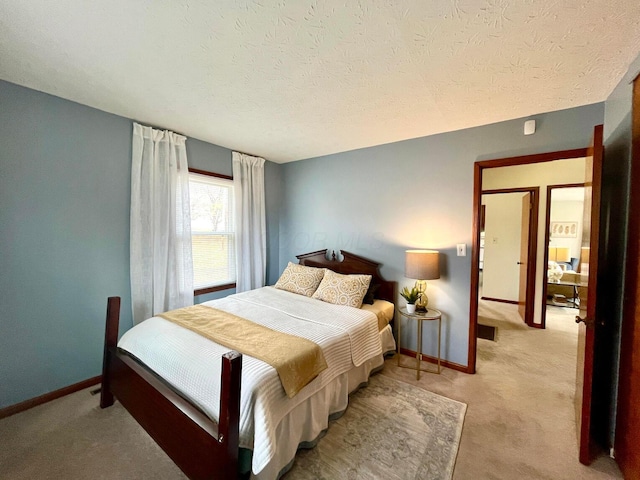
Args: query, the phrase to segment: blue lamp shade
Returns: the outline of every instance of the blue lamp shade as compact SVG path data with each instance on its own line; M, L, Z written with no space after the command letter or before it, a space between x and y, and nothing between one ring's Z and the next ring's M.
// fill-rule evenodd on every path
M439 259L439 252L434 250L407 250L405 258L405 277L420 280L430 280L440 278Z

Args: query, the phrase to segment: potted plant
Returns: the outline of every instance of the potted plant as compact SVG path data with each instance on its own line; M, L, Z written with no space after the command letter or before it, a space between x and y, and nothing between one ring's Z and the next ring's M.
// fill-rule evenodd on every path
M415 286L410 289L408 287L404 287L400 294L407 302L406 308L408 313L414 313L416 308L415 303L419 299L420 293L418 289Z

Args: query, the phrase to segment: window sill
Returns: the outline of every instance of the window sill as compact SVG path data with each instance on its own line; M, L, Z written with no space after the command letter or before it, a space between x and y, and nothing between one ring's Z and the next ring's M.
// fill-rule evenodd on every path
M229 289L236 288L236 282L232 283L221 285L211 287L207 287L194 290L194 296L196 296L215 292Z

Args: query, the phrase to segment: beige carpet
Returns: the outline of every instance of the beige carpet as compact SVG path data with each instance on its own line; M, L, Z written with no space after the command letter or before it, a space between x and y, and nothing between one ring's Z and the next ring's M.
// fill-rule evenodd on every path
M0 478L15 480L57 479L64 480L87 479L148 479L161 480L186 479L183 474L146 433L128 414L119 403L104 410L98 407L99 396L91 396L88 389L67 396L0 421Z
M327 434L314 449L301 451L291 471L284 476L287 480L304 479L447 479L451 478L459 443L466 405L380 375L373 375L368 386L355 393L345 414L331 423ZM90 395L87 389L0 421L0 478L20 480L43 479L185 479L181 472L118 403L102 411L98 406L98 397Z

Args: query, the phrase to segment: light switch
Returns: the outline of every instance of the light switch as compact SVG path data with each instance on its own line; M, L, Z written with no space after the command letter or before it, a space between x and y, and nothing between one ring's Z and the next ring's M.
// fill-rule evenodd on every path
M457 244L457 256L466 256L466 244Z

